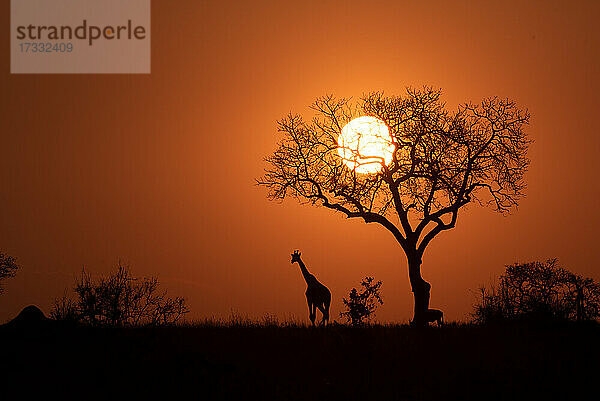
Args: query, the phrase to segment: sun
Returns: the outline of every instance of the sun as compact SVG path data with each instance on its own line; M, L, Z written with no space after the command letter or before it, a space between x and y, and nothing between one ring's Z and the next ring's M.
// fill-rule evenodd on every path
M387 126L382 120L369 116L363 116L354 119L347 123L342 129L338 139L338 153L348 168L362 174L374 173L380 171L383 165L388 165L392 160L395 147Z

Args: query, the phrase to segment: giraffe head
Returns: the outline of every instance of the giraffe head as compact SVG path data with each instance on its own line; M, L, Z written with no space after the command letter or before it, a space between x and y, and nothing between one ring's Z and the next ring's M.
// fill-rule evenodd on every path
M300 262L300 258L301 254L298 249L291 254L292 258L291 261L292 265L294 262Z

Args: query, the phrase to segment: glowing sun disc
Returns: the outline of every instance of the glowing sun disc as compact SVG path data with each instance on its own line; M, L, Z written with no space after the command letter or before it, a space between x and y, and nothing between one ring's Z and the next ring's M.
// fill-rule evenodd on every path
M347 123L342 129L338 139L338 153L348 168L364 174L377 172L382 169L382 165L388 165L392 160L394 149L394 145L390 136L389 129L383 121L373 117L367 116L363 116L354 119Z

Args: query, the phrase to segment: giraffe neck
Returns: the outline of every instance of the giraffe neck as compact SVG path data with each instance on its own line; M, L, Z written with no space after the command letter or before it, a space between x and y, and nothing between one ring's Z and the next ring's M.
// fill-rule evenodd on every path
M311 275L308 271L303 261L300 259L298 262L299 265L303 276L308 286L310 284L312 276Z

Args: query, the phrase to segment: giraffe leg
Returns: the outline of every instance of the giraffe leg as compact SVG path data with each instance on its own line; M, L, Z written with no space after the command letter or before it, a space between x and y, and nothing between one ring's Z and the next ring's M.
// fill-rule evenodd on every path
M316 310L316 308L314 304L309 303L308 305L309 307L309 314L310 322L311 320L313 326L315 326Z
M317 306L322 315L322 318L319 324L319 326L321 326L325 324L326 313L323 304L321 304Z

